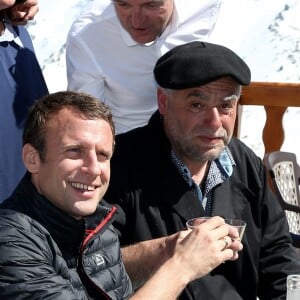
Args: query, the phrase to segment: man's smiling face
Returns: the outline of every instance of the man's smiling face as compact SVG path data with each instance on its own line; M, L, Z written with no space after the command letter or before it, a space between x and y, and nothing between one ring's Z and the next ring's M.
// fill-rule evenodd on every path
M77 219L93 213L106 191L108 186L110 175L110 160L113 150L113 134L109 124L105 120L99 119L83 119L80 114L73 110L68 108L64 108L50 118L47 128L45 130L45 158L42 162L36 150L36 155L37 167L35 172L32 172L32 180L37 190L56 206Z

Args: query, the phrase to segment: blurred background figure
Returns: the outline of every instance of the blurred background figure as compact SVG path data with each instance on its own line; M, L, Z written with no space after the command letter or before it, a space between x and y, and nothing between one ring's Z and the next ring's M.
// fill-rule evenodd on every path
M157 108L156 97L156 85L152 73L155 62L163 54L177 45L196 40L208 40L213 31L218 18L221 0L190 1L187 5L185 0L162 0L158 1L150 0L95 0L81 15L71 27L67 41L66 56L68 84L68 89L89 93L106 103L112 110L117 133L125 132L129 130L146 124L151 116Z
M38 0L16 1L0 0L0 92L0 150L0 202L10 195L13 190L24 174L25 170L22 160L22 138L23 124L25 120L29 106L37 99L49 93L39 64L35 55L31 39L24 25L33 18L38 11Z

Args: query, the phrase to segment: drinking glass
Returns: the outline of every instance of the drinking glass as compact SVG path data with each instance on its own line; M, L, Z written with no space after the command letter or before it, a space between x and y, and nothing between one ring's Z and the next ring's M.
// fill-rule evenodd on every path
M226 224L227 224L236 228L239 234L239 240L241 240L243 236L246 226L246 222L243 221L238 219L234 219L230 218L232 219L224 219ZM187 228L193 229L212 217L205 217L196 217L198 218L189 219L186 223Z
M243 221L238 219L234 219L230 218L231 219L225 219L225 223L237 229L237 230L239 234L239 238L237 238L241 241L243 237L245 230L246 226L246 222Z

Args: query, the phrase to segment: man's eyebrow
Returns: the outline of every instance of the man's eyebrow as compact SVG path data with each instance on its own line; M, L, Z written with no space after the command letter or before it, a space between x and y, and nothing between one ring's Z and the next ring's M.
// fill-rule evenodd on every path
M232 95L224 97L224 101L237 100L238 100L239 96L235 94L232 94Z
M205 100L209 99L209 95L206 95L200 91L196 90L192 90L188 95L188 96L192 96L197 97L201 99Z
M209 93L204 92L198 89L192 89L188 94L189 97L197 97L197 98L205 100L209 100L210 98L210 97ZM228 92L228 96L224 96L223 101L225 101L238 100L240 95L239 95L238 91L234 92L233 90L231 95Z

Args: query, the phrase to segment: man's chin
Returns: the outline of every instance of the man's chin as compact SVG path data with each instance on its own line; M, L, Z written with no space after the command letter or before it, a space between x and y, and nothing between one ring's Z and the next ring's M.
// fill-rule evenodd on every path
M130 33L131 37L136 43L142 44L153 43L156 38L146 34L146 32L142 31L134 31Z
M77 203L75 207L73 209L73 215L76 216L77 219L79 219L83 217L88 216L92 214L96 211L97 205L96 203L92 203L84 202L86 203L82 202L84 203Z
M206 161L211 161L217 159L223 151L225 147L223 144L222 146L220 146L208 149L205 153L204 151L204 155L203 155Z

